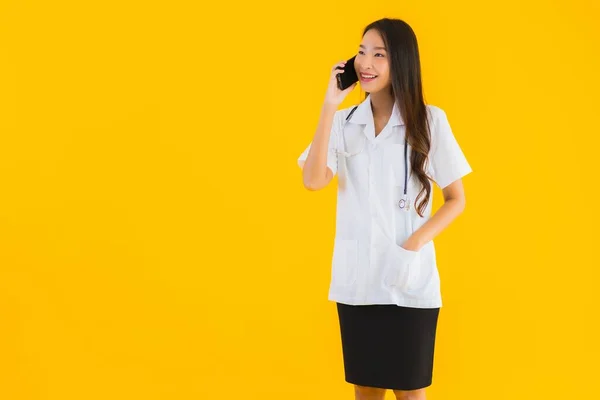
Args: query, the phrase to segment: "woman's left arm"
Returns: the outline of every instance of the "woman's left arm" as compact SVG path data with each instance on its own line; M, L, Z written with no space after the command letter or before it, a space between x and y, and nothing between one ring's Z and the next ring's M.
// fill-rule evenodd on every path
M462 213L465 207L465 197L462 179L458 179L445 187L442 191L444 199L444 204L418 229L406 240L402 246L407 250L418 251L427 243L432 240L438 235L457 217Z

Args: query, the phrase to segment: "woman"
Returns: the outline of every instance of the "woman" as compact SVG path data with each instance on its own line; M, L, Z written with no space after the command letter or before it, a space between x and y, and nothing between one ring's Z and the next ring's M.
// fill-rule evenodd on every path
M338 174L338 190L336 228L329 299L337 303L346 381L355 384L356 399L384 399L386 389L392 389L398 399L425 399L425 387L431 386L437 320L442 303L433 239L464 210L465 200L461 178L472 171L454 136L445 113L440 107L424 104L419 55L416 37L410 26L401 20L384 18L365 27L354 64L361 86L368 95L360 105L336 111L338 106L357 83L341 92L336 85L336 74L342 72L345 62L334 65L314 138L298 159L305 187L312 191L323 188ZM432 181L443 190L444 203L432 217L431 213Z

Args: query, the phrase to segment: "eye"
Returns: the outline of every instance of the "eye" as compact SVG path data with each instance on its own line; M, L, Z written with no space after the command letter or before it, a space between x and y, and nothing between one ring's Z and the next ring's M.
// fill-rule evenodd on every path
M385 55L381 53L377 53L375 54L376 56L379 55L383 57L385 57ZM358 54L364 54L362 50L360 50L359 49Z

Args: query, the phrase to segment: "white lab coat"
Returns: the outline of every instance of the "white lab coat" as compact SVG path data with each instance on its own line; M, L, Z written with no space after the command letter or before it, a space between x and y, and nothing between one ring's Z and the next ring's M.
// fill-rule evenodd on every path
M411 205L409 211L399 209L398 202L404 193L404 141L405 127L396 105L386 127L375 138L373 118L369 95L358 107L344 126L345 120L353 107L338 110L335 114L330 136L327 165L338 178L336 225L328 300L352 305L389 304L419 308L436 308L442 306L440 283L433 240L428 242L418 251L407 250L401 246L409 236L431 217L432 198L424 211L424 219L418 215L415 208L415 200L421 187L416 177L409 175L407 192ZM431 128L431 148L426 172L439 187L443 188L472 171L451 129L445 112L437 106L426 105ZM302 168L311 145L310 143L297 160ZM348 157L336 153L335 148L355 153L363 149L359 154ZM408 170L410 175L410 144L408 150Z

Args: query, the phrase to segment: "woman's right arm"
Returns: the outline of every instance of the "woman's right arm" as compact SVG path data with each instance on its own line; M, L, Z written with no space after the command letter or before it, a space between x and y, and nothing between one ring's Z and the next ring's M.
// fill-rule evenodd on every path
M309 190L319 190L327 186L332 179L334 175L333 171L327 166L327 161L332 127L335 114L338 106L334 104L324 103L322 107L318 125L308 154L302 170L303 182L304 186Z
M337 87L337 74L342 72L346 61L341 61L335 65L331 73L324 102L322 106L318 125L306 159L303 164L302 173L304 187L310 190L319 190L327 186L334 176L334 172L327 165L328 153L330 146L331 134L334 127L334 118L338 107L349 92L353 90L357 83L355 83L346 89L342 91Z

